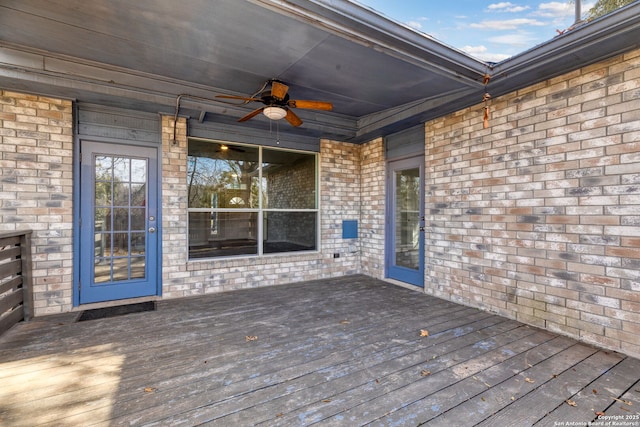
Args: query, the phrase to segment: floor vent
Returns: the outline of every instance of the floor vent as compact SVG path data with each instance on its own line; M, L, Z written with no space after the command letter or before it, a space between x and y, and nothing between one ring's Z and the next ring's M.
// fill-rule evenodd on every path
M108 307L95 309L85 310L77 319L78 322L83 321L99 319L124 315L129 314L156 310L156 302L154 301L145 302L125 305Z

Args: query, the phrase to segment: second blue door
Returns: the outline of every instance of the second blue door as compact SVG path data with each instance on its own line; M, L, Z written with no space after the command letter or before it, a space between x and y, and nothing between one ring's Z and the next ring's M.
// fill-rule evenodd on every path
M386 269L387 277L418 286L424 286L424 156L414 158L388 162L387 191L388 197L386 221Z

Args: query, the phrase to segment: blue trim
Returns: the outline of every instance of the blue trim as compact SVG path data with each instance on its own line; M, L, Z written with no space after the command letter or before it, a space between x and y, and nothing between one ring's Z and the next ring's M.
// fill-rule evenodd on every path
M387 162L386 197L385 254L385 277L394 279L420 287L424 287L425 262L425 236L424 232L419 232L418 249L419 268L416 270L401 266L395 265L395 229L396 219L395 200L396 198L394 180L396 170L402 170L415 168L419 168L420 178L420 197L419 206L420 226L424 228L425 191L424 187L425 183L425 177L424 156L419 156L406 159Z
M93 138L87 139L78 139L76 145L74 177L74 259L78 261L74 266L74 291L73 300L74 306L89 303L147 296L161 295L162 286L161 281L161 235L161 175L159 169L162 161L161 148L156 144L132 144L120 141L97 141ZM148 162L147 213L146 228L155 227L157 231L151 236L147 230L147 256L145 280L131 280L93 286L93 229L92 224L93 212L87 212L88 206L83 207L81 201L81 183L93 183L92 152L101 150L108 154L149 158ZM83 214L85 218L85 226L91 228L83 231L81 221ZM155 222L148 222L151 216L155 217ZM81 153L81 149L86 151Z
M425 128L424 123L415 127L393 134L386 136L384 146L387 160L406 158L410 156L420 156L424 154L425 146Z
M73 237L72 241L73 249L73 289L72 296L73 306L76 307L80 305L80 294L79 290L80 276L79 259L80 261L80 195L80 139L78 133L79 126L78 119L79 115L77 103L73 103L73 133L74 137L73 156L73 187L72 191L73 203Z
M163 252L162 248L163 236L162 218L163 208L162 178L163 174L162 165L162 160L164 156L162 139L160 136L159 145L157 146L158 152L156 158L157 186L156 190L157 194L157 207L156 211L157 215L157 246L156 250L157 262L156 261L157 268L156 281L157 285L156 294L158 296L162 296L163 292L162 268L163 264ZM162 117L158 116L158 129L159 135L162 135Z
M342 225L342 239L350 239L358 237L358 220L343 220Z

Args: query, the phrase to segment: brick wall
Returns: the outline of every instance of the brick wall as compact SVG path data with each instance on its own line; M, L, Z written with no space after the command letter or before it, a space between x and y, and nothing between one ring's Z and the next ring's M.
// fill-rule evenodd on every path
M342 226L344 220L358 220L360 213L360 148L353 144L323 140L321 146L320 182L321 188L321 231L323 251L330 256L335 253L339 254L342 260L338 265L342 264L347 268L341 273L339 267L331 265L326 268L330 276L342 274L352 274L360 271L360 242L356 239L342 239Z
M73 120L72 105L70 101L17 93L0 90L0 231L9 231L29 229L34 231L32 238L33 253L34 305L36 315L40 315L68 311L72 305L72 275L73 177Z
M341 228L343 219L359 219L359 185L360 149L357 145L328 141L321 141L320 163L321 221L321 244L319 253L303 253L277 254L261 257L243 257L214 260L197 260L187 261L187 209L186 205L187 183L186 159L187 153L186 125L183 119L178 121L177 143L173 145L173 117L162 116L163 136L163 297L171 298L262 286L266 286L359 273L359 242L342 239ZM340 258L333 258L333 253L340 253Z
M362 273L373 277L384 278L385 213L385 176L386 170L385 153L382 137L361 146L360 152L361 210L359 235L360 239L361 265Z
M185 296L202 292L202 284L185 284L185 280L190 278L191 274L187 269L188 248L187 243L187 141L186 122L185 118L179 118L175 130L175 142L174 138L174 117L161 116L162 142L162 268L163 297L172 297Z
M491 101L490 128L483 129L481 104L426 123L427 208L426 291L443 298L482 308L604 347L640 357L640 148L640 49L564 75Z

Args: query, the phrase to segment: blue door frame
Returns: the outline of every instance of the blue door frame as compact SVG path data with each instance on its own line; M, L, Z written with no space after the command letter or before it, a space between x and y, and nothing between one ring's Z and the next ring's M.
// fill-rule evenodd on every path
M89 141L84 140L80 142L79 165L79 188L76 194L78 244L75 251L78 262L74 300L75 305L147 296L159 295L161 288L159 281L160 252L159 247L159 230L158 147Z
M420 156L407 159L389 161L387 165L387 199L385 251L385 263L386 277L397 280L420 287L424 287L424 228L425 222L424 205L425 201L424 180L424 156Z

